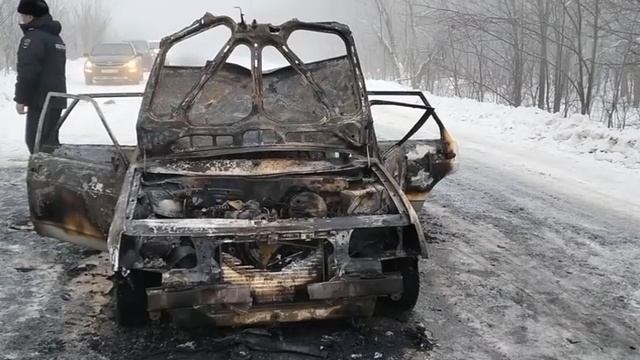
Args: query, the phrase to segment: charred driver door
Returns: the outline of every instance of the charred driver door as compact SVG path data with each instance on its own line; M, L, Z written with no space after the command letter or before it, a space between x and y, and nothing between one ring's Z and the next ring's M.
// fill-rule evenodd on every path
M420 211L429 193L438 182L456 169L457 145L454 139L449 133L422 92L418 91L368 91L370 106L392 106L424 110L423 114L407 134L397 141L377 141L384 165L402 187L408 198L416 210ZM411 140L423 127L431 117L437 124L439 132L439 137L435 139ZM399 101L396 98L413 98L421 100L419 104Z
M55 128L59 130L80 101L90 103L97 113L102 123L86 123L87 127L103 126L113 144L105 145L86 144L74 145L69 144L47 145L48 141L43 141L43 117L39 123L34 152L29 161L27 183L31 218L38 234L74 243L106 252L107 246L106 240L121 185L131 159L134 155L135 147L124 147L119 145L95 99L104 98L142 97L137 93L80 95L50 93L43 108L47 109L50 98L57 97L72 99L70 106L62 115Z

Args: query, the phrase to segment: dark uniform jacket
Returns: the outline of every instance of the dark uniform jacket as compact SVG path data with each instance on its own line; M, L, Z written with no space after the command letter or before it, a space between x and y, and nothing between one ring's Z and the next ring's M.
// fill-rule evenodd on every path
M24 35L21 41L18 53L17 80L14 99L16 103L24 104L30 108L42 108L48 92L59 92L66 93L66 79L65 75L66 59L66 46L59 35L62 28L58 21L54 21L50 15L46 15L27 24L21 25ZM56 98L51 100L50 107L60 109L65 108L67 104L66 99Z

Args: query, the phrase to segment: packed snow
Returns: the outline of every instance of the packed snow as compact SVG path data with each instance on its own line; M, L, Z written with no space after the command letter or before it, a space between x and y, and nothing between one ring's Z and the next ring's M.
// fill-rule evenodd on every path
M619 130L606 128L603 124L591 120L586 116L575 115L565 118L533 108L517 108L491 103L482 103L468 99L438 97L426 94L446 125L459 141L461 156L482 156L492 158L510 168L522 168L530 172L555 178L559 187L564 186L570 190L577 186L607 197L629 202L632 198L634 204L640 200L640 192L635 184L640 184L640 129ZM13 100L14 74L0 75L0 112L3 135L0 141L0 166L23 165L29 157L24 144L24 117L16 115ZM97 116L89 104L82 104L74 112L61 131L61 141L69 143L111 143ZM141 99L101 99L99 102L111 127L122 144L135 145L135 126ZM373 114L379 138L391 140L401 138L413 125L421 114L417 110L388 107L376 107ZM79 59L68 63L68 88L71 93L142 92L145 85L116 86L100 85L85 86L82 70L84 59ZM369 90L408 90L404 86L391 82L372 80L367 82ZM437 133L433 122L418 134L415 138L428 138ZM396 100L413 101L417 99L402 98Z

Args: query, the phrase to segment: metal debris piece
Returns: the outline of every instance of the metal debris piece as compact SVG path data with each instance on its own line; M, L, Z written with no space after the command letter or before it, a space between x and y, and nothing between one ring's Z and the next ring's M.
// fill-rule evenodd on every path
M191 351L195 350L196 346L194 341L190 341L185 343L177 345L176 347L179 349L186 350L191 350Z
M12 223L9 225L9 229L19 231L32 231L34 230L34 226L32 222L30 221L25 221L27 222Z
M230 353L230 360L248 360L252 359L252 356L250 350L246 345L240 344L242 345L238 345L236 349L232 350Z
M437 343L436 340L431 337L425 325L421 323L416 323L414 327L412 328L405 329L405 333L413 340L418 350L423 351L432 351L435 347Z
M328 353L325 351L312 346L294 344L271 337L261 336L253 334L249 334L242 337L240 341L250 349L254 351L280 353L287 353L304 355L322 359L328 358Z

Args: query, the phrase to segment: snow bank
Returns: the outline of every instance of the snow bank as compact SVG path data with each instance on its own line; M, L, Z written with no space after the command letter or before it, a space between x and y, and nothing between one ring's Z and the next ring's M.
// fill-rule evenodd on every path
M17 115L13 101L15 78L15 74L0 72L0 130L2 134L0 138L0 167L13 160L24 161L28 155L24 139L24 117Z
M491 103L482 103L471 99L447 98L427 94L427 97L447 126L452 129L453 134L472 134L476 136L499 137L502 141L514 144L523 143L536 144L549 150L557 150L622 165L628 168L636 169L640 168L640 129L629 128L624 130L610 129L584 115L573 115L568 118L564 118L558 114L553 114L534 108L517 108ZM368 81L369 90L411 90L398 84L384 81ZM384 123L380 126L386 129L389 125Z

